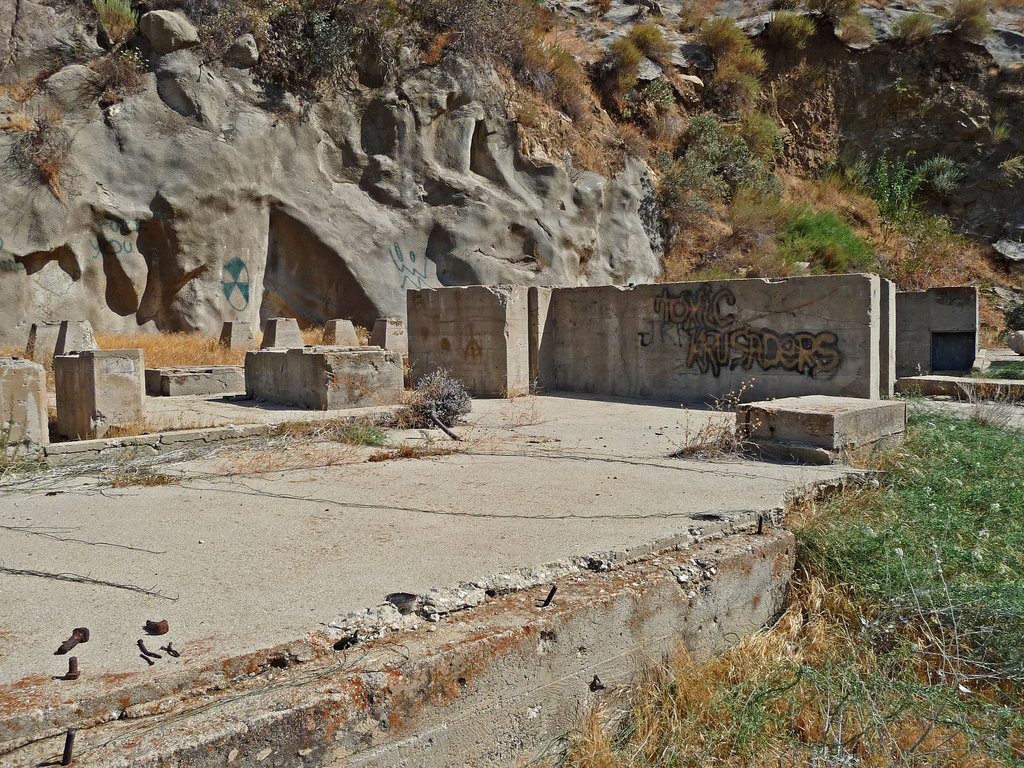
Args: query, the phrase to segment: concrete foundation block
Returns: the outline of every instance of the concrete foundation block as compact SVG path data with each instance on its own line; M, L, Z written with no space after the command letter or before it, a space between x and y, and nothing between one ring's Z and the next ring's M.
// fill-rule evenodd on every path
M287 349L304 347L304 341L296 320L292 318L270 318L265 325L260 349L282 348Z
M325 410L398 404L404 395L403 360L397 352L369 347L310 347L301 349L272 349L248 352L245 361L246 395L253 399L310 409Z
M35 362L47 365L51 363L57 343L60 327L60 323L34 323L31 327L25 353L27 358Z
M878 399L881 388L881 286L876 275L850 274L768 279L754 279L552 289L546 313L540 313L539 386L548 391L565 391L686 402L706 402L738 396L747 401L814 394Z
M57 430L62 436L74 439L101 438L113 427L124 427L144 419L144 364L142 350L131 350L104 350L86 351L54 358L57 407Z
M223 323L219 343L231 349L251 349L255 347L255 337L251 324L247 323L229 321Z
M54 356L71 354L84 351L99 350L95 339L91 325L88 321L62 321L59 330L54 350Z
M442 368L463 382L473 396L502 397L517 393L527 393L530 389L529 289L521 286L471 286L407 291L410 365L417 377Z
M936 372L965 372L974 368L978 347L978 290L972 286L934 288L924 291L898 292L896 298L896 375L900 378Z
M740 406L737 411L737 431L755 448L771 456L822 464L848 461L859 450L869 451L880 443L902 434L906 427L906 403L900 402L816 395L750 403Z
M370 340L370 345L383 348L398 353L404 358L409 357L409 343L405 325L401 319L395 318L380 318L375 323Z
M359 346L360 342L353 324L350 320L338 319L328 321L325 326L322 340L323 346Z
M0 358L0 447L9 455L29 455L37 453L48 443L48 431L46 373L43 366L29 360L14 358Z
M145 369L146 393L155 396L210 395L229 393L240 393L245 391L244 366L210 366L208 367L182 367Z

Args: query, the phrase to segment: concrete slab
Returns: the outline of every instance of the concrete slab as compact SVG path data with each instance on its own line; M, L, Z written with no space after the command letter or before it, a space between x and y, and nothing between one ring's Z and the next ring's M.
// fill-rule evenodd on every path
M549 586L487 597L478 607L341 651L317 637L275 649L264 656L204 670L206 689L202 696L168 695L160 702L138 703L140 688L123 688L121 701L113 693L108 701L123 717L78 732L77 751L91 768L164 764L188 766L260 765L316 767L346 765L431 768L464 765L491 768L528 764L567 731L587 708L622 702L617 692L629 685L640 664L672 651L679 643L698 654L722 648L762 626L781 610L795 559L795 541L788 531L767 529L760 535L739 535L602 571L587 569L558 579L556 600L545 602ZM63 735L32 743L5 757L8 768L37 768L62 753ZM38 697L23 692L13 706L37 707Z
M212 395L230 393L243 393L245 389L244 366L193 366L145 369L145 381L147 394L154 396Z
M820 395L779 399L740 405L737 411L737 429L745 433L749 442L756 448L772 456L802 460L814 463L832 463L846 460L851 453L860 449L869 449L880 441L904 433L906 426L906 403L899 401L884 401L854 398L829 397Z
M619 562L674 545L754 526L760 515L776 515L793 490L843 476L842 468L783 466L744 460L709 463L664 458L711 418L727 423L730 417L664 406L551 396L477 402L472 425L458 428L466 439L465 452L415 461L365 462L370 449L309 443L223 448L209 458L156 466L156 471L179 479L172 485L110 487L103 476L44 476L0 483L0 550L5 551L0 592L0 685L16 685L28 674L40 699L65 696L69 688L48 676L62 673L64 663L51 654L73 626L89 626L93 637L79 654L83 677L153 687L165 673L271 647L300 637L346 614L380 604L385 595L505 578L507 583L538 583L581 562ZM149 670L134 648L145 619L167 619L174 631L169 638L188 654ZM38 574L78 574L93 581L79 584Z
M908 395L922 395L928 397L944 396L959 400L977 401L982 400L995 400L1013 402L1024 400L1024 380L1002 379L932 375L899 378L896 385L897 392Z

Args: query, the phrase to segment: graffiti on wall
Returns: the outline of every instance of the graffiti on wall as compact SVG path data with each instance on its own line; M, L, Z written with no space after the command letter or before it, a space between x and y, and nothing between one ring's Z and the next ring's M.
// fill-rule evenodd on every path
M19 271L24 272L25 268L24 264L12 257L3 257L4 240L0 236L0 272L15 272Z
M134 240L130 233L139 231L139 219L132 220L125 223L129 230L129 234L124 234L122 224L116 221L94 217L93 223L98 236L90 242L93 249L92 259L98 259L105 253L111 255L130 254L134 252L136 248Z
M406 256L399 243L395 241L390 256L397 271L402 278L401 290L414 289L420 289L426 287L428 278L427 269L427 261L425 257L419 257L411 250Z
M250 279L248 267L244 261L238 257L234 257L222 266L222 290L229 305L237 311L243 311L248 307L250 298Z
M686 365L718 377L722 370L750 369L756 364L764 371L779 369L815 377L838 369L842 360L836 334L828 331L819 332L801 331L790 333L752 327L740 321L736 311L736 297L727 287L714 292L706 285L694 291L684 291L674 297L667 289L653 301L659 331L640 332L640 345L645 348L656 342L687 348Z

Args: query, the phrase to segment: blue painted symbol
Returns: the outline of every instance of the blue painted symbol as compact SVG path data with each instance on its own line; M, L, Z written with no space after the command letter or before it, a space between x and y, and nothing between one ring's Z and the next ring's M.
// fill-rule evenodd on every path
M238 257L234 257L223 266L221 283L224 294L230 306L237 311L245 310L249 303L249 272L246 263Z
M427 263L425 257L422 262L422 269L417 269L417 256L411 250L406 257L399 243L395 242L393 251L390 255L393 263L399 274L403 276L401 289L413 288L417 289L425 287L427 280Z

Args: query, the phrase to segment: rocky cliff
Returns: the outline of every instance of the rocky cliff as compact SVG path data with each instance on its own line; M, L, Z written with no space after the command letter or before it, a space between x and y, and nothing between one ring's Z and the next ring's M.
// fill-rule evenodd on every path
M84 317L100 330L218 330L223 320L259 321L287 314L313 324L340 317L369 326L377 316L404 314L404 291L411 287L506 282L553 285L650 281L660 272L653 186L646 165L634 161L610 176L532 161L520 155L516 126L506 117L501 82L493 70L455 59L431 68L409 54L387 75L368 70L332 98L312 103L264 88L248 69L257 53L242 40L234 57L205 62L188 21L164 12L133 41L145 57L139 89L123 98L113 97L95 68L72 62L41 78L37 72L61 48L98 48L96 30L28 0L17 0L15 16L35 15L31 33L17 34L18 20L0 15L0 44L19 56L7 67L0 112L0 155L8 158L0 202L0 344L23 344L32 322ZM37 90L19 93L19 83L36 73ZM45 167L48 152L61 167Z

